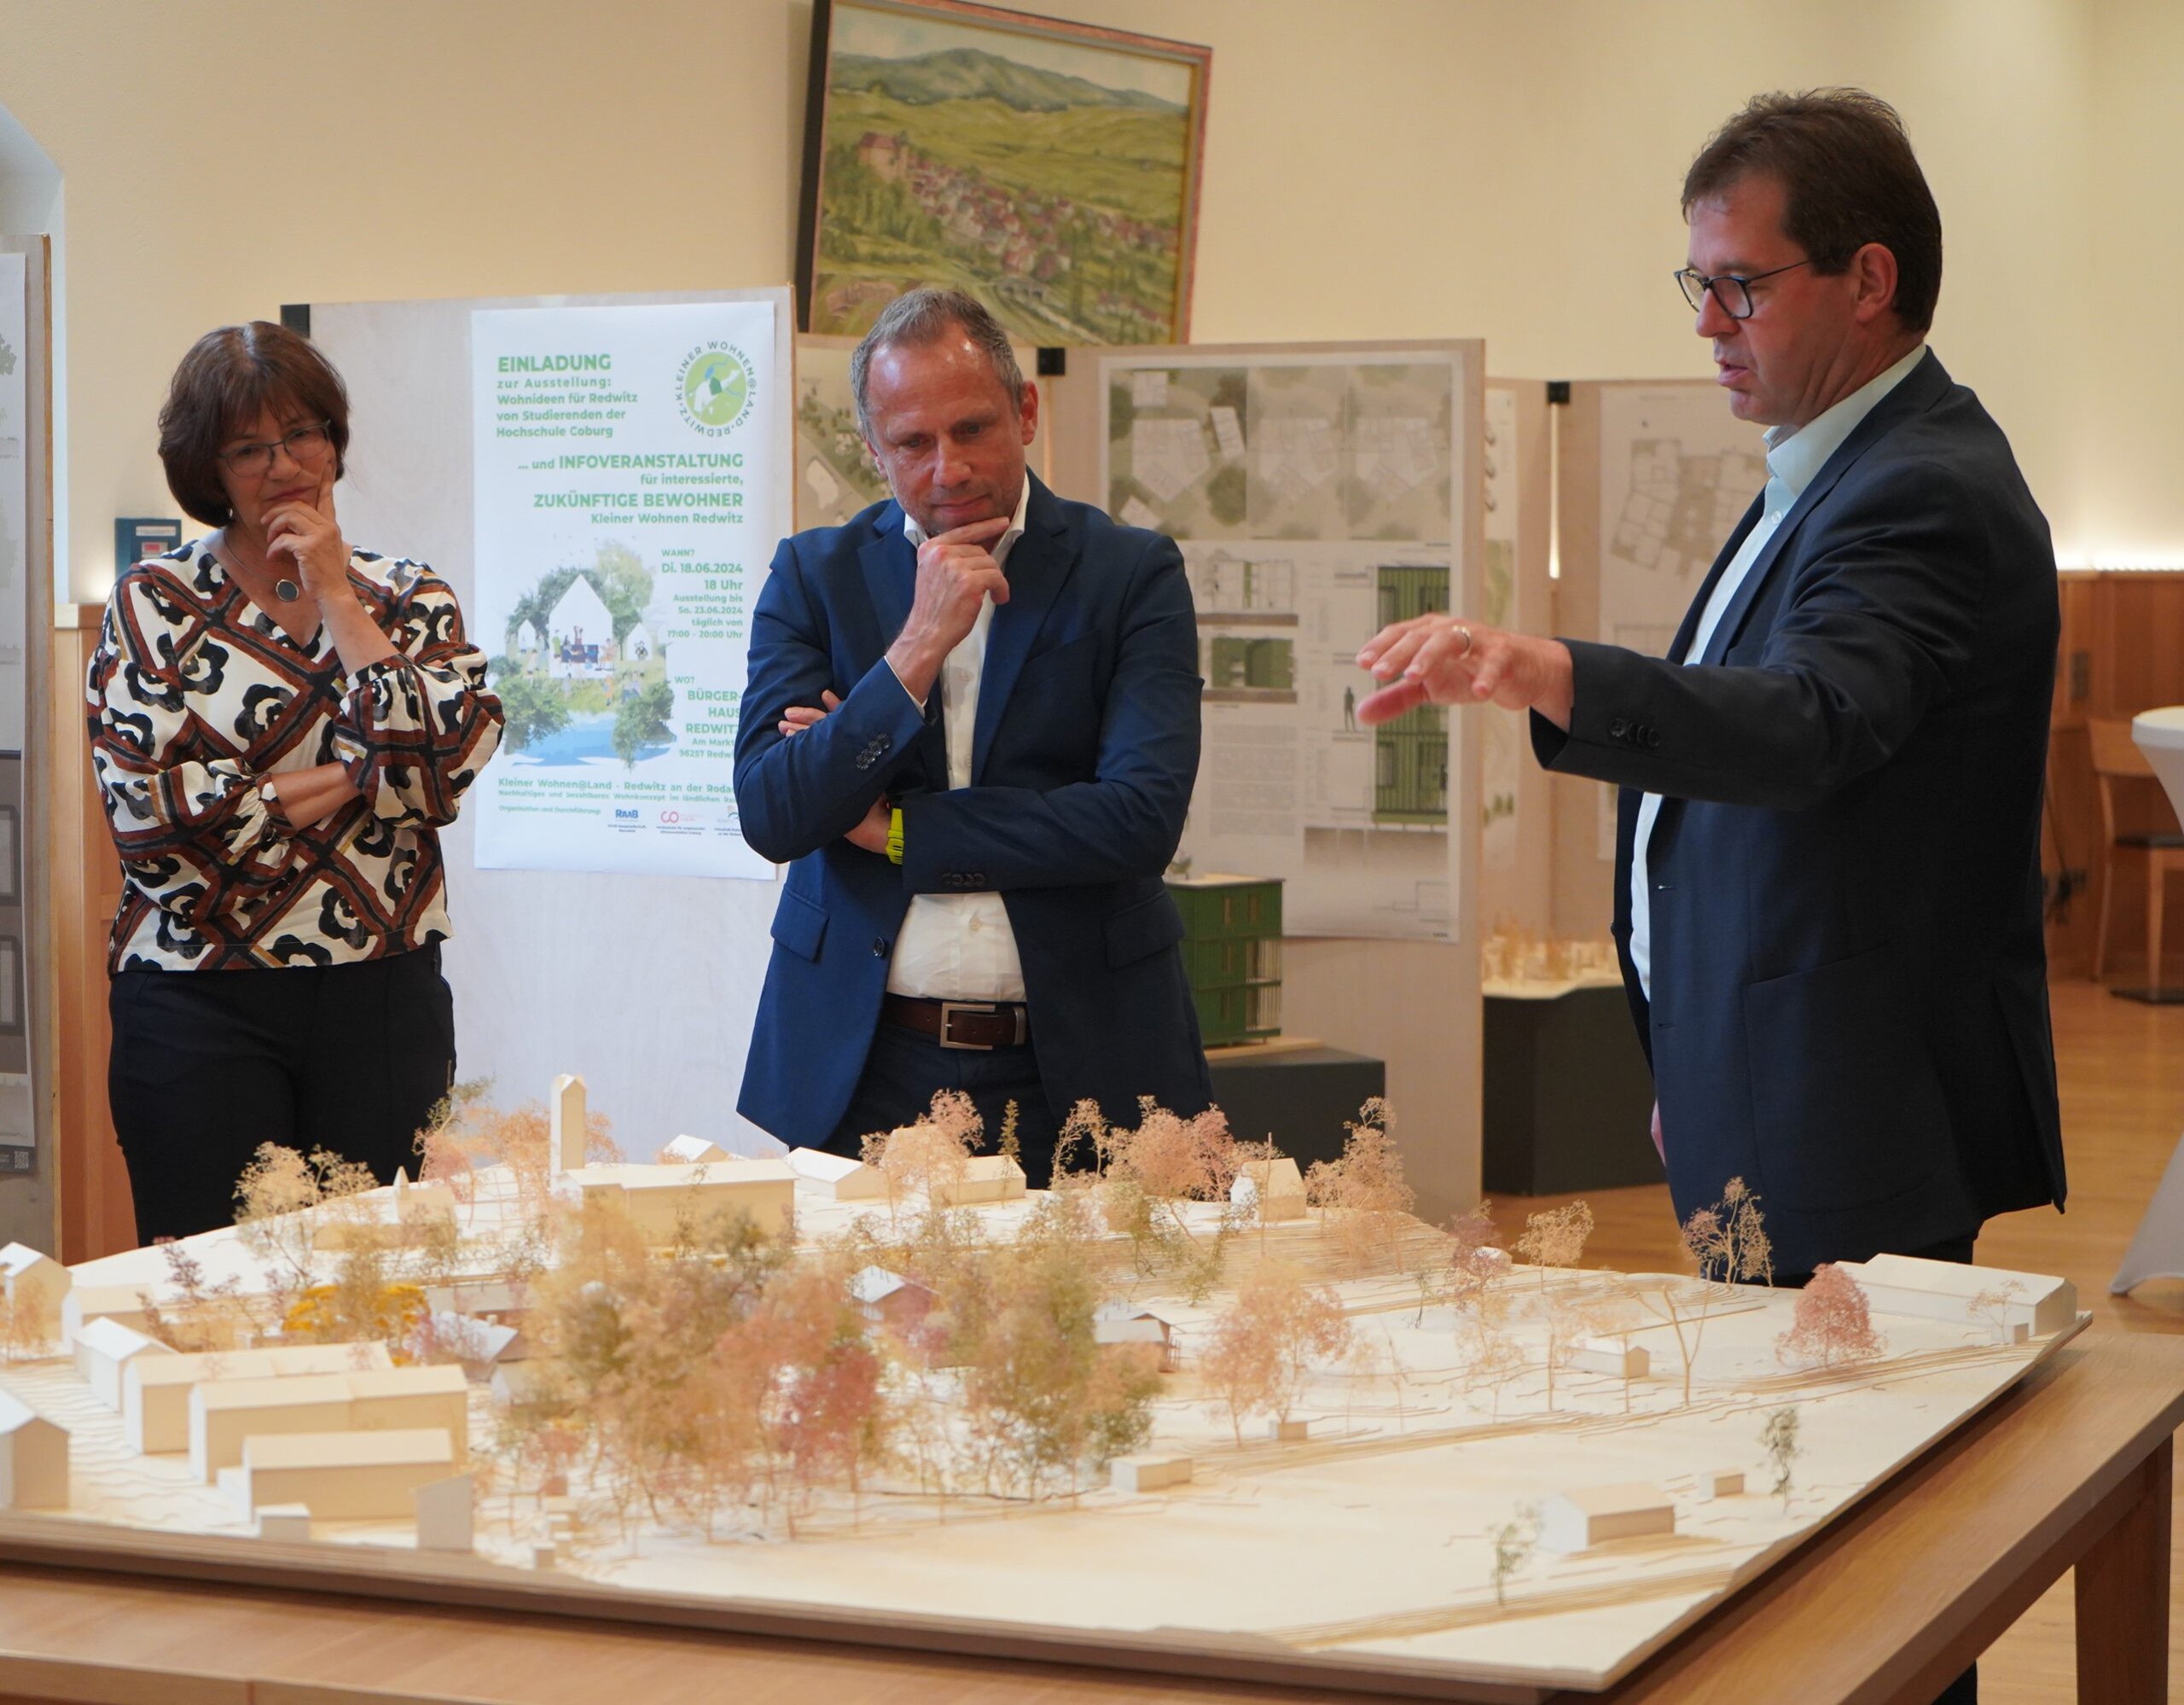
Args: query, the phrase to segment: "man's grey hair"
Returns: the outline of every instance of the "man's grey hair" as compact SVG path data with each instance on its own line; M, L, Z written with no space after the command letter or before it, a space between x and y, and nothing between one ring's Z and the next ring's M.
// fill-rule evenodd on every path
M868 370L873 355L881 346L915 347L934 344L957 329L986 356L995 377L1008 394L1012 409L1020 412L1025 381L1007 332L979 299L961 289L927 286L911 290L890 300L852 352L850 370L855 411L860 433L869 441L872 434L868 404Z

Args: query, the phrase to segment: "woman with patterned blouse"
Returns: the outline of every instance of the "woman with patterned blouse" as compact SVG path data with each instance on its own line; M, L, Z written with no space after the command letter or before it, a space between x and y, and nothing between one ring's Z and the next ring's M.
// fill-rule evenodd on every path
M452 1006L437 945L450 934L438 833L497 744L502 715L450 587L421 563L351 549L341 534L333 501L349 440L348 399L340 377L305 338L260 321L209 333L182 360L160 417L160 452L175 498L213 533L131 568L114 586L86 684L94 765L123 869L124 896L112 930L110 1101L132 1185L140 1242L187 1235L231 1221L236 1179L261 1143L334 1151L390 1181L453 1077Z

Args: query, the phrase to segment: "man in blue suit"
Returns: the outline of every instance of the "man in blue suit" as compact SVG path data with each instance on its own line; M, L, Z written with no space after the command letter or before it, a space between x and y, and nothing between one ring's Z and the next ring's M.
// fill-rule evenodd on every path
M1209 1076L1179 948L1183 926L1161 878L1180 838L1200 751L1196 624L1181 554L1170 540L1056 498L1026 470L1039 404L998 323L965 293L922 288L891 302L851 358L859 424L895 499L781 543L756 606L735 768L743 835L759 852L790 864L738 1107L787 1143L854 1154L863 1136L913 1120L942 1088L967 1092L996 1138L1010 1102L1028 1182L1047 1183L1059 1124L1080 1098L1134 1124L1141 1095L1188 1114L1210 1101Z
M1657 1085L1656 1130L1679 1217L1716 1200L1734 1175L1759 1191L1779 1273L1794 1283L1821 1264L1885 1251L1966 1260L1984 1219L2065 1196L2042 933L2039 814L2059 615L2050 535L1997 425L1924 344L1941 277L1941 222L1896 113L1871 96L1844 90L1758 97L1707 145L1686 180L1689 265L1679 275L1738 418L1767 425L1769 480L1715 562L1664 660L1604 645L1525 637L1440 616L1384 631L1361 656L1387 683L1360 711L1376 720L1423 698L1531 707L1536 754L1548 768L1621 784L1615 926L1628 988Z

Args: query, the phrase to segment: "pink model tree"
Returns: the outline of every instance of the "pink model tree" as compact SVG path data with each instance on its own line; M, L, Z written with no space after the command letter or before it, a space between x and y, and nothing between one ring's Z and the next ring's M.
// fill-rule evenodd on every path
M1582 1200L1528 1216L1525 1232L1517 1242L1515 1251L1539 1269L1539 1283L1544 1289L1547 1269L1575 1266L1594 1228L1595 1219L1589 1203Z
M1827 1369L1873 1359L1885 1353L1885 1340L1871 1324L1869 1302L1862 1287L1838 1265L1821 1266L1798 1298L1792 1327L1777 1339L1777 1358L1786 1362L1794 1359Z
M1332 1161L1315 1161L1305 1178L1307 1200L1319 1209L1350 1272L1357 1273L1399 1264L1403 1233L1410 1225L1414 1194L1404 1178L1401 1160L1390 1131L1394 1119L1384 1098L1376 1097L1363 1103L1357 1120L1346 1123L1347 1136L1342 1155Z
M1248 1415L1263 1411L1286 1422L1314 1366L1336 1361L1350 1347L1351 1328L1337 1297L1327 1288L1306 1286L1292 1271L1263 1269L1240 1289L1234 1305L1220 1317L1197 1365L1201 1380L1228 1406L1237 1445L1242 1445L1241 1422Z

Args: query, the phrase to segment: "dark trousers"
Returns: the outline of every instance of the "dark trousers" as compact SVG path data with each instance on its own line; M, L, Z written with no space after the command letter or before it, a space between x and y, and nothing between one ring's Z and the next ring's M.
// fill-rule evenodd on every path
M233 1223L236 1181L261 1143L332 1150L390 1183L398 1167L416 1173L415 1138L453 1082L455 1049L451 999L434 944L386 958L352 964L217 971L131 970L113 975L108 998L113 1038L107 1079L113 1118L130 1174L140 1243L194 1234Z
M1914 1250L1896 1252L1918 1258L1967 1265L1972 1264L1976 1234ZM1978 1691L1976 1663L1955 1680L1937 1697L1934 1705L1977 1705ZM1813 1277L1809 1273L1777 1277L1774 1282L1778 1288L1802 1289Z
M970 1096L985 1124L980 1149L990 1153L1000 1141L1008 1103L1017 1103L1016 1134L1028 1188L1044 1189L1049 1184L1058 1129L1040 1081L1032 1045L984 1050L944 1048L936 1039L883 1021L878 1027L850 1106L822 1147L827 1152L856 1156L864 1136L912 1123L928 1110L935 1092L958 1090Z

